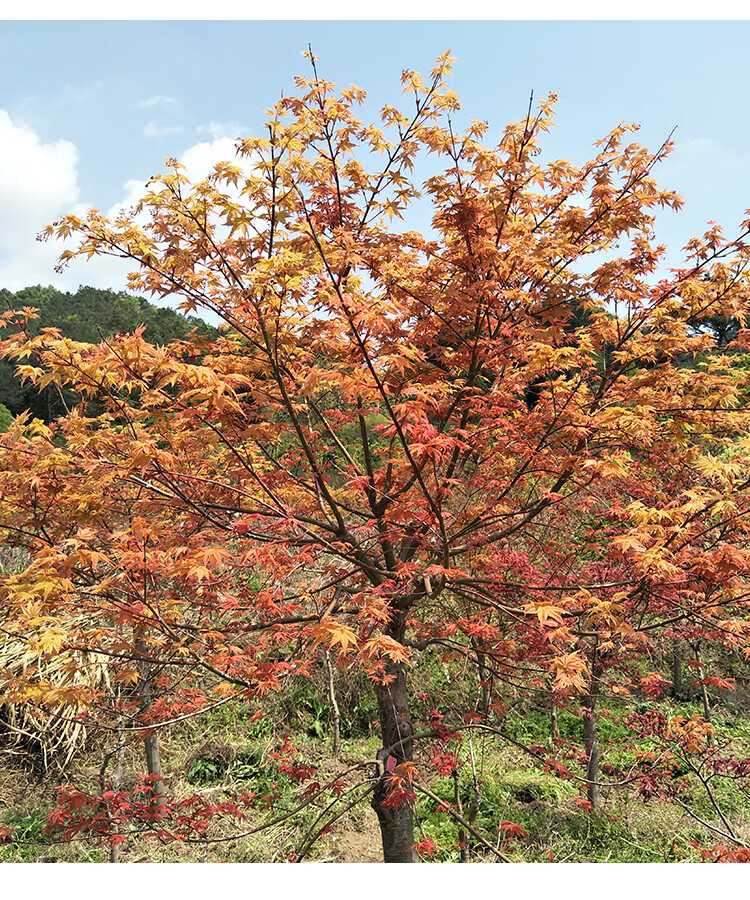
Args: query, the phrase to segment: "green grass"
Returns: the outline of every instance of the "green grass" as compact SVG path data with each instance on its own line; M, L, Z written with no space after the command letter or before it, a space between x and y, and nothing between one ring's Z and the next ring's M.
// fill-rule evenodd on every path
M585 795L585 784L544 771L541 758L556 756L579 777L584 773L574 753L582 741L582 719L574 702L557 712L562 746L551 747L549 709L517 700L501 725L517 745L487 732L449 742L449 749L461 757L461 808L484 838L516 862L674 862L699 859L691 841L707 846L723 842L676 806L654 799L645 803L632 785L604 789L603 815L588 814L578 803ZM162 759L172 789L183 796L203 790L219 801L234 791L255 794L260 803L237 831L253 827L298 804L308 784L298 784L280 770L272 755L281 747L280 734L287 731L301 761L321 768L314 780L324 783L358 761L373 760L380 745L379 734L369 726L375 713L371 693L342 684L342 715L352 724L345 734L339 759L333 759L328 701L320 682L306 679L289 686L264 718L250 723L254 708L236 700L222 705L163 734ZM0 824L12 826L17 843L0 845L0 862L34 862L49 856L70 861L93 862L108 860L108 849L92 840L65 847L50 844L42 833L47 809L41 792L29 791L28 808L5 809ZM654 749L652 738L636 738L624 720L627 713L655 708L671 717L703 712L699 702L648 701L600 703L597 720L602 762L626 773L636 764L636 751ZM332 798L326 796L268 831L216 845L207 858L235 862L269 862L289 858L305 837ZM458 824L433 801L422 797L417 805L418 834L436 843L435 862L457 862L460 857ZM123 849L123 862L141 858L164 862L193 862L202 860L202 848L132 840ZM710 781L718 803L747 839L750 827L750 800L726 779ZM738 708L714 709L717 743L729 737L737 744L737 755L750 755L750 723ZM426 672L419 672L424 686L438 693L444 710L466 690L456 680L448 686L445 667L435 655ZM689 798L696 815L718 824L717 814L700 782L684 766L681 774L690 779ZM453 778L439 777L423 755L417 762L432 792L450 804L455 799ZM366 821L376 830L374 817L366 800L334 826L333 835ZM92 747L80 776L96 782L102 751ZM491 861L492 856L476 837L467 836L472 861ZM424 727L432 706L417 698L418 730ZM128 764L133 772L142 774L143 760L135 750ZM538 746L544 750L537 759L522 751L517 744ZM471 751L479 787L479 801L475 809ZM516 823L524 832L514 836L503 829L503 823ZM327 838L309 856L313 860L327 853ZM357 777L366 778L371 769L365 766ZM223 833L236 833L228 822Z

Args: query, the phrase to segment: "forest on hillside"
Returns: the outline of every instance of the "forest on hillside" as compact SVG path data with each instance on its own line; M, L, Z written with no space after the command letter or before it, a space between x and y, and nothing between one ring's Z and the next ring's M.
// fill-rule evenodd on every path
M51 286L36 285L12 292L4 288L0 289L0 308L5 311L25 307L38 309L38 317L29 322L29 334L38 334L44 328L57 328L62 336L77 342L95 343L120 333L131 333L141 326L145 326L146 339L155 344L164 344L184 337L194 328L206 335L216 331L196 317L181 315L169 307L154 305L145 299L115 291L82 286L74 293L57 290ZM15 415L27 410L47 422L65 411L63 396L51 386L39 391L16 375L15 368L8 359L1 359L0 364L0 402L7 412L0 407L0 426L5 430L9 421L8 413Z
M715 225L685 246L682 265L665 269L654 226L658 208L679 210L682 200L654 177L671 143L654 152L632 141L633 126L618 124L581 165L541 155L557 99L551 94L492 141L483 120L453 127L460 101L448 85L452 59L441 55L428 78L403 72L404 108L385 106L376 124L359 118L365 91L322 80L310 51L310 73L273 108L264 136L238 142L239 163L222 162L196 183L170 158L131 216L62 216L45 233L67 241L61 265L102 253L130 262L129 295L81 289L75 296L35 287L6 298L0 343L9 421L0 441L0 860L100 862L750 862L750 219L730 239ZM408 229L402 219L412 207L428 207L430 230ZM178 312L150 306L141 295L169 301ZM220 320L217 330L188 315Z

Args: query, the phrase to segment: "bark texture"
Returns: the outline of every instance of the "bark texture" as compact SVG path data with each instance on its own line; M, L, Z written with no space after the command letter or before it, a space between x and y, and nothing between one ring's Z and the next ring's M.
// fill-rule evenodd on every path
M601 812L601 797L598 742L596 726L596 697L598 689L598 640L592 648L590 659L591 672L590 693L583 700L584 713L583 724L584 747L588 758L586 774L587 784L587 799L591 803L593 810L597 814Z
M682 654L679 640L675 639L673 644L672 665L673 696L680 699L685 695L683 683L683 665Z
M325 651L323 658L325 667L329 699L331 703L333 731L333 755L337 757L341 749L341 729L340 725L341 717L335 689L334 674L329 651Z
M599 755L595 715L595 695L590 695L585 698L583 703L585 710L583 722L584 744L588 759L586 772L587 786L587 798L596 814L601 811L601 792L599 782Z
M156 810L160 810L164 806L166 801L162 767L157 732L152 732L144 738L145 757L148 775L155 776L152 782L154 794L153 805ZM152 704L151 679L150 666L143 660L139 665L141 678L140 687L140 708L143 715L145 724L148 724L148 712ZM139 652L144 655L148 652L144 642L139 640L136 645Z
M408 692L405 666L400 663L388 662L386 672L390 679L388 685L375 684L383 746L378 753L378 778L371 803L378 817L381 832L384 863L413 863L419 861L418 854L413 848L415 843L413 810L410 804L406 803L396 808L382 805L389 792L388 776L398 764L413 761L413 729L408 699ZM403 638L404 630L403 617L398 617L389 630L389 635L399 641Z

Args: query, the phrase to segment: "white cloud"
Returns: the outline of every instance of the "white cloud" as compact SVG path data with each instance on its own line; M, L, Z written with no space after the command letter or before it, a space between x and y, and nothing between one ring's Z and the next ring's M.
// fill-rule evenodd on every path
M707 137L697 137L683 142L677 141L676 146L675 153L680 156L704 156L720 152L720 148L717 142L713 138Z
M153 95L153 96L136 104L140 108L147 108L163 107L175 109L180 107L181 105L180 101L173 97L166 95Z
M190 147L179 157L179 161L185 168L185 175L192 182L197 182L206 178L218 162L229 161L242 166L243 162L236 154L234 140L225 138L209 142L201 142ZM123 213L129 213L148 192L147 181L138 179L130 179L122 185L123 196L104 213L112 221ZM74 212L82 216L88 207L80 203ZM147 214L141 213L136 219L140 225L149 220ZM229 188L239 200L239 189ZM90 267L88 261L85 268Z
M235 140L242 134L245 129L239 124L235 122L222 122L212 121L207 125L198 126L197 131L200 134L208 134L215 140L223 138L229 138Z
M105 88L105 82L97 79L90 82L84 85L79 85L67 84L63 86L58 102L66 105L71 104L82 106L89 105L96 97L102 93Z
M154 120L152 120L147 123L142 132L145 137L152 138L160 138L168 135L180 133L184 129L180 125L169 125L161 124Z
M183 154L179 161L186 167L186 175L193 181L202 180L207 176L215 164L222 161L230 161L241 165L241 162L235 152L236 137L219 137L209 142L201 142L190 147Z
M45 144L27 125L14 123L4 109L0 112L0 286L13 289L50 280L59 250L52 245L35 241L37 234L54 218L72 207L79 198L77 171L77 149L71 142L63 140Z
M82 201L78 180L78 155L75 145L64 140L45 144L27 125L12 122L6 111L0 110L0 286L13 290L36 284L52 284L64 290L75 290L80 283L119 290L126 288L128 271L132 269L132 263L115 258L95 257L88 261L75 260L59 274L54 271L59 255L66 245L59 241L39 242L35 238L45 225L69 211L83 217L93 203ZM180 158L189 179L195 182L204 179L216 163L226 160L242 164L235 154L235 139L219 137L211 141L200 142L186 149ZM146 192L146 180L131 179L122 184L122 199L105 211L111 219L136 205Z
M66 244L55 240L40 242L35 239L46 225L68 212L84 216L92 204L82 202L78 180L78 153L74 144L65 140L45 143L25 124L12 121L7 112L0 109L0 286L13 291L35 284L52 284L64 290L75 290L80 283L123 290L130 265L124 261L108 258L94 258L87 264L74 262L61 273L54 272L59 256ZM123 186L124 196L118 207L130 207L143 195L145 182L130 181Z

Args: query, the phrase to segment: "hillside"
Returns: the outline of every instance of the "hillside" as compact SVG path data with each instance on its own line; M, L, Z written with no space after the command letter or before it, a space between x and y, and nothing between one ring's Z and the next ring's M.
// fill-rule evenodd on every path
M14 293L0 288L0 310L28 307L37 309L40 317L30 322L30 336L38 334L42 328L57 328L63 336L79 342L98 343L102 338L131 333L141 325L145 325L144 338L153 344L160 345L184 338L193 329L209 336L217 331L195 316L185 316L169 308L157 306L143 298L110 290L82 286L74 293L59 291L54 286L29 286ZM14 416L27 409L47 423L63 412L61 399L52 385L39 392L31 385L24 385L15 373L15 365L7 360L0 360L0 403ZM0 408L0 430L5 430L10 419Z

